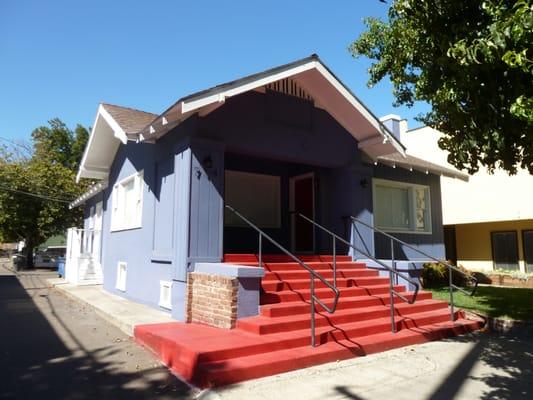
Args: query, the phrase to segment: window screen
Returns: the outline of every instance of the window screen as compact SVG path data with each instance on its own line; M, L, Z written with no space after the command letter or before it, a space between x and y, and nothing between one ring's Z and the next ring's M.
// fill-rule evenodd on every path
M431 233L431 216L430 193L429 187L401 182L381 180L375 179L374 192L375 220L378 227L386 230L395 231L418 232Z
M516 231L510 231L506 232L491 232L492 246L492 255L495 269L512 270L519 270L518 257L517 235Z
M410 225L409 200L409 193L407 188L401 188L380 186L376 186L376 215L377 225L381 227L405 229L409 229Z
M527 230L523 232L523 245L524 257L526 272L533 273L533 230Z

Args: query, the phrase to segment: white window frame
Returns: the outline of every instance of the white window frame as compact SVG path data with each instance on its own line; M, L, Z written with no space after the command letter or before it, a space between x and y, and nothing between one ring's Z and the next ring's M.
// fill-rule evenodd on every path
M125 230L141 228L142 224L143 194L144 188L143 169L119 181L113 186L112 195L112 200L111 221L110 228L111 232ZM124 191L126 186L129 182L133 181L136 200L134 206L135 210L129 211L125 209L124 198ZM133 217L131 218L125 218L130 212Z
M158 303L160 307L170 310L172 309L172 281L165 281L161 280L160 283L160 290L159 303ZM165 290L168 290L168 295L169 293L168 300L164 298L163 294Z
M376 186L381 186L405 189L408 190L410 213L409 229L401 229L397 227L390 227L380 226L375 223L376 227L384 231L391 233L404 233L426 235L432 235L432 218L431 195L431 191L430 186L390 180L375 178L372 179L373 199L373 205L374 221L377 221L376 215L377 205ZM427 230L418 230L415 228L416 224L416 204L414 192L415 187L416 188L427 190L428 197L427 202L428 210L428 226Z
M126 290L127 268L127 263L123 261L119 261L117 264L116 281L115 288L120 291L125 292Z

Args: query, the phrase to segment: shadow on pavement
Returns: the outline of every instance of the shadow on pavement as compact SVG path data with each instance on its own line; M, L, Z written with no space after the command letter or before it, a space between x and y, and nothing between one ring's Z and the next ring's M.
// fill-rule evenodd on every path
M108 399L187 398L191 395L189 388L174 377L167 373L162 373L161 367L135 372L123 371L119 363L107 359L122 350L109 346L90 351L86 350L54 311L51 303L53 316L76 343L77 350L72 351L67 347L16 277L12 275L0 275L0 375L0 399L86 399L97 400Z

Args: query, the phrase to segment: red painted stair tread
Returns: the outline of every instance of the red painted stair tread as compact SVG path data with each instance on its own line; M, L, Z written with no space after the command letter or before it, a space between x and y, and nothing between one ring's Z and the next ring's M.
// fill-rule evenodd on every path
M380 277L378 272L359 262L352 262L349 256L337 256L337 283L341 294L336 313L330 314L316 307L316 348L310 347L310 306L309 273L286 255L262 255L265 273L262 283L260 315L239 320L234 330L224 330L198 324L171 323L136 326L134 335L137 341L149 348L173 371L187 380L201 387L218 386L271 375L332 361L354 357L469 332L481 327L481 321L467 320L461 312L457 313L458 319L451 323L448 303L432 299L431 292L420 291L416 302L411 305L396 299L395 308L397 333L391 333L388 278ZM330 281L333 279L333 257L329 255L307 255L300 258ZM227 263L258 266L258 256L254 254L226 254L223 259ZM317 282L316 294L329 306L333 300L333 291ZM403 285L395 285L395 289L408 297L412 296Z

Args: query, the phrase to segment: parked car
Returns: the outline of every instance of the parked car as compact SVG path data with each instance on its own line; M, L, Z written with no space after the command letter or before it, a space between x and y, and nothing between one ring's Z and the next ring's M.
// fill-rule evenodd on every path
M66 246L50 246L44 250L39 252L35 254L34 259L34 266L37 268L57 268L56 261L58 257L65 257L66 251Z

